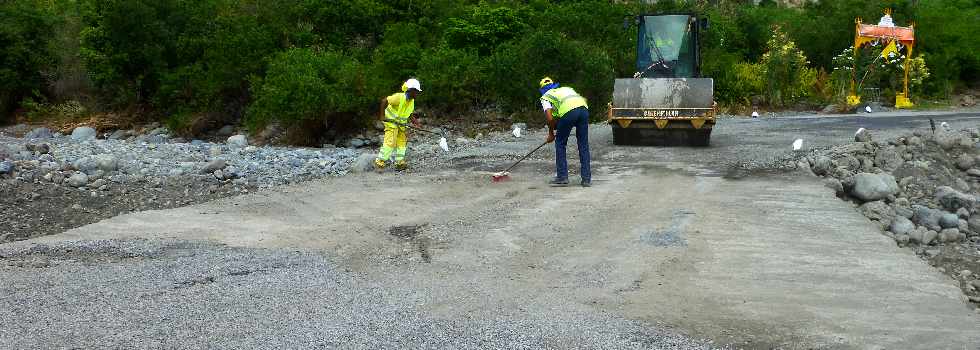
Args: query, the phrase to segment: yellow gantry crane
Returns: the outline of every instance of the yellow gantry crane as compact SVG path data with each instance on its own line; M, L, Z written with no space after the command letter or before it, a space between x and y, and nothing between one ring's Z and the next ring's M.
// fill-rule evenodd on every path
M887 60L889 53L899 53L903 48L905 52L904 75L904 91L896 94L895 108L909 108L913 106L909 93L909 72L911 68L910 61L912 57L912 51L915 43L914 24L905 27L895 26L892 20L890 8L881 19L877 25L863 24L861 18L855 19L854 59L850 91L847 102L850 107L861 103L861 99L857 92L860 84L857 80L856 74L857 70L857 56L862 46L873 42L883 44L884 49L879 56Z

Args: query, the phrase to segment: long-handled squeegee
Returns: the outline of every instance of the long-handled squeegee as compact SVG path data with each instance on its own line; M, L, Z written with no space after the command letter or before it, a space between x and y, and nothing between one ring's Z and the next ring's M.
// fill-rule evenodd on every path
M449 151L448 143L444 133L439 133L411 125L407 124L403 124L391 121L387 121L393 124L404 127L431 134L440 136L439 145L440 148L447 152Z
M550 142L546 141L532 150L510 166L505 170L501 172L495 173L492 176L492 182L500 182L509 180L510 171L520 163L527 158L532 154Z

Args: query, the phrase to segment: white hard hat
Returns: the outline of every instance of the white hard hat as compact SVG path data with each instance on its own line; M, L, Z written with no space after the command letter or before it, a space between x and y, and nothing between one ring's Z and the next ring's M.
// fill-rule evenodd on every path
M417 79L413 78L407 80L404 84L404 90L406 91L409 89L415 89L419 91L420 92L422 91L420 83Z

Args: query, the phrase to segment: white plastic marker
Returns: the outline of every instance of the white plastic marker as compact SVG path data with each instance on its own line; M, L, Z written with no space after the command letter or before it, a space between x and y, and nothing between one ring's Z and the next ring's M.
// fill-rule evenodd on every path
M801 150L803 142L803 139L796 139L793 143L793 149L794 151L798 151Z
M521 136L521 130L519 127L515 127L513 130L513 135L518 138L522 137Z
M866 106L865 110L866 110L867 113L872 113L872 108L871 110L870 106Z
M439 147L445 151L448 152L449 150L447 139L445 137L441 137L439 141Z
M754 118L758 118L760 116L758 112L754 111L753 111L751 115L753 119Z
M866 130L866 129L862 127L863 128L860 128L856 131L855 136L856 136L862 132Z

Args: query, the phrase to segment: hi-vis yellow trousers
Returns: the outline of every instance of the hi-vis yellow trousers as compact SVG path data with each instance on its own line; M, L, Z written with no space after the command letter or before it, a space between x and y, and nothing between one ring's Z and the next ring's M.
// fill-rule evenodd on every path
M385 123L385 128L383 144L379 152L377 159L383 162L390 160L393 151L395 155L395 161L398 163L403 163L407 150L407 145L408 139L407 128L398 126L391 123Z

